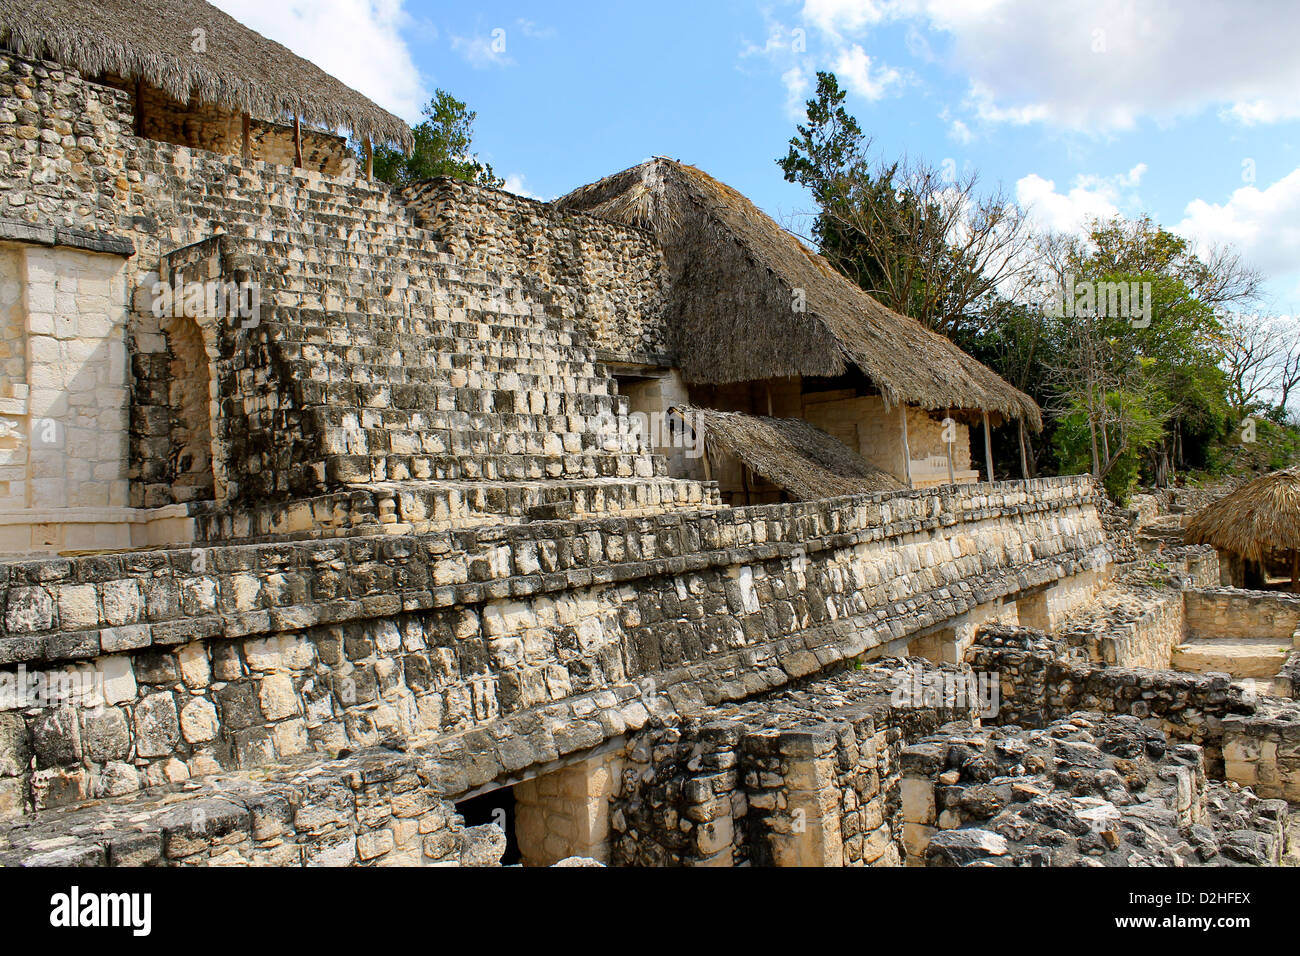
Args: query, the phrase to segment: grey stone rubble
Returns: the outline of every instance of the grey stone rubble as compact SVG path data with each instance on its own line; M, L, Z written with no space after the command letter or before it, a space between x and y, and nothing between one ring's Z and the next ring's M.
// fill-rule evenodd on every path
M987 728L951 725L905 749L901 756L906 820L916 831L908 841L929 866L1263 866L1280 864L1285 848L1290 809L1284 800L1263 800L1235 785L1207 781L1202 749L1191 744L1170 745L1164 735L1133 718L1076 714L1036 731L1009 725Z

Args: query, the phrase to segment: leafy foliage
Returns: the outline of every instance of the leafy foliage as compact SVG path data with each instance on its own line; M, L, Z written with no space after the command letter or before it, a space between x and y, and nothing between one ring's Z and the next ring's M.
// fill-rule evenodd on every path
M472 151L473 127L477 114L446 91L439 89L423 110L424 121L412 128L414 147L409 155L389 146L379 146L374 150L373 167L375 177L389 183L402 184L437 177L450 177L489 186L500 187L504 182L496 177L491 166L481 162ZM362 164L365 160L355 146Z
M1022 453L1031 474L1093 472L1117 498L1126 498L1140 481L1163 485L1175 480L1175 474L1243 467L1257 470L1284 467L1300 454L1300 431L1287 423L1287 396L1300 391L1300 349L1293 329L1260 333L1256 324L1230 319L1227 309L1256 298L1261 280L1230 248L1196 249L1149 218L1097 221L1082 235L1032 234L1021 211L1003 195L979 196L975 177L913 161L869 162L871 142L845 107L846 94L832 73L821 73L802 122L778 163L787 180L806 187L817 205L811 236L821 252L850 279L890 307L948 335L1049 411L1047 434L1037 443L1022 431L994 437L1001 471L1018 472ZM1097 289L1139 290L1146 302L1139 315L1135 300L1126 310L1104 307L1095 297L1092 308L1048 309L1044 292L1064 289L1076 279ZM1257 437L1243 441L1242 415L1252 416ZM1104 306L1123 303L1111 290Z

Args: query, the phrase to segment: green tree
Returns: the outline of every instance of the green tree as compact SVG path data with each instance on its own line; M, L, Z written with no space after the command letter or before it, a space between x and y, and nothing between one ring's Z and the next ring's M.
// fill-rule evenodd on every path
M798 125L785 157L777 161L788 181L807 187L819 207L811 234L821 253L842 272L884 304L942 333L952 334L980 318L991 295L1015 275L1020 267L1019 254L1029 234L1019 208L1000 193L986 195L977 191L977 176L948 165L937 168L916 160L870 161L871 141L843 106L846 96L833 73L819 72L816 96L807 102L807 122Z
M491 166L481 162L472 151L473 127L477 114L445 90L439 89L423 110L424 121L412 128L414 146L409 154L390 146L380 146L374 149L373 166L375 177L393 184L403 184L438 177L450 177L489 186L500 187L504 182L496 177Z
M1062 467L1069 469L1087 458L1091 471L1121 498L1142 472L1163 486L1175 470L1191 462L1202 466L1208 461L1210 446L1227 435L1233 418L1228 404L1229 380L1222 368L1222 329L1211 301L1229 291L1222 272L1192 253L1184 240L1149 221L1117 220L1094 224L1087 238L1070 242L1053 264L1058 284L1067 290L1074 281L1097 295L1091 304L1084 298L1044 320L1056 344L1051 379L1054 407L1062 426L1054 441ZM1112 309L1123 300L1102 301L1101 288L1136 290L1127 311ZM1080 415L1084 430L1074 427Z

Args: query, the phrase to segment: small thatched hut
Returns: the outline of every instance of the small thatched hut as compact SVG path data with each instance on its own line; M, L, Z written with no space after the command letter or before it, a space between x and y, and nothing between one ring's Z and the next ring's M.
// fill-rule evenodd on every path
M1203 509L1192 518L1185 529L1185 541L1194 544L1208 544L1263 567L1271 556L1282 554L1289 558L1292 590L1300 591L1300 465L1272 473L1247 484Z
M409 150L413 137L406 123L308 61L245 26L212 5L198 0L0 0L0 45L26 57L49 59L73 68L89 78L124 89L132 95L136 135L217 151L253 153L254 149L275 139L266 124L293 127L287 137L301 165L303 148L301 123L314 124L328 130L342 129L367 142L395 143Z
M944 337L883 306L737 192L694 167L661 157L575 190L555 205L654 231L664 250L673 279L668 338L693 405L808 419L859 451L870 463L911 484L922 483L916 471L947 455L946 480L960 471L970 475L968 425L984 420L986 443L989 420L1018 419L1038 431L1042 416L1035 402ZM938 419L962 422L966 460L953 462L953 438L939 439ZM906 409L930 412L936 426L908 436L909 426L927 425ZM816 404L816 417L805 407Z
M800 501L903 489L901 481L875 467L833 437L800 419L779 419L682 406L671 409L700 436L711 479L717 478L723 497L731 504L756 504L785 499Z

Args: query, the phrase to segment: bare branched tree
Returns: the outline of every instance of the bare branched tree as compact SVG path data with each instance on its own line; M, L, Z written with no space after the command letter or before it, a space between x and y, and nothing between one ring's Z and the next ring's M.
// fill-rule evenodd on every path
M1280 417L1284 417L1292 397L1300 387L1300 321L1287 317L1271 317L1226 311L1219 316L1224 335L1221 344L1224 355L1224 367L1229 379L1229 400L1236 414L1244 415L1255 409L1266 406L1273 409Z
M959 174L918 161L877 164L869 174L845 177L837 187L843 199L823 206L823 231L837 233L836 241L824 243L824 251L841 270L855 277L877 300L947 335L965 322L976 321L995 291L1013 299L1018 292L1025 259L1022 254L1030 238L1027 221L1018 206L1001 189L981 193L977 173ZM864 270L864 261L875 267Z
M1278 328L1255 317L1229 311L1221 316L1220 321L1224 333L1221 345L1224 355L1224 368L1229 380L1228 400L1239 418L1258 405L1262 398L1279 384L1280 362L1284 361L1285 344Z

